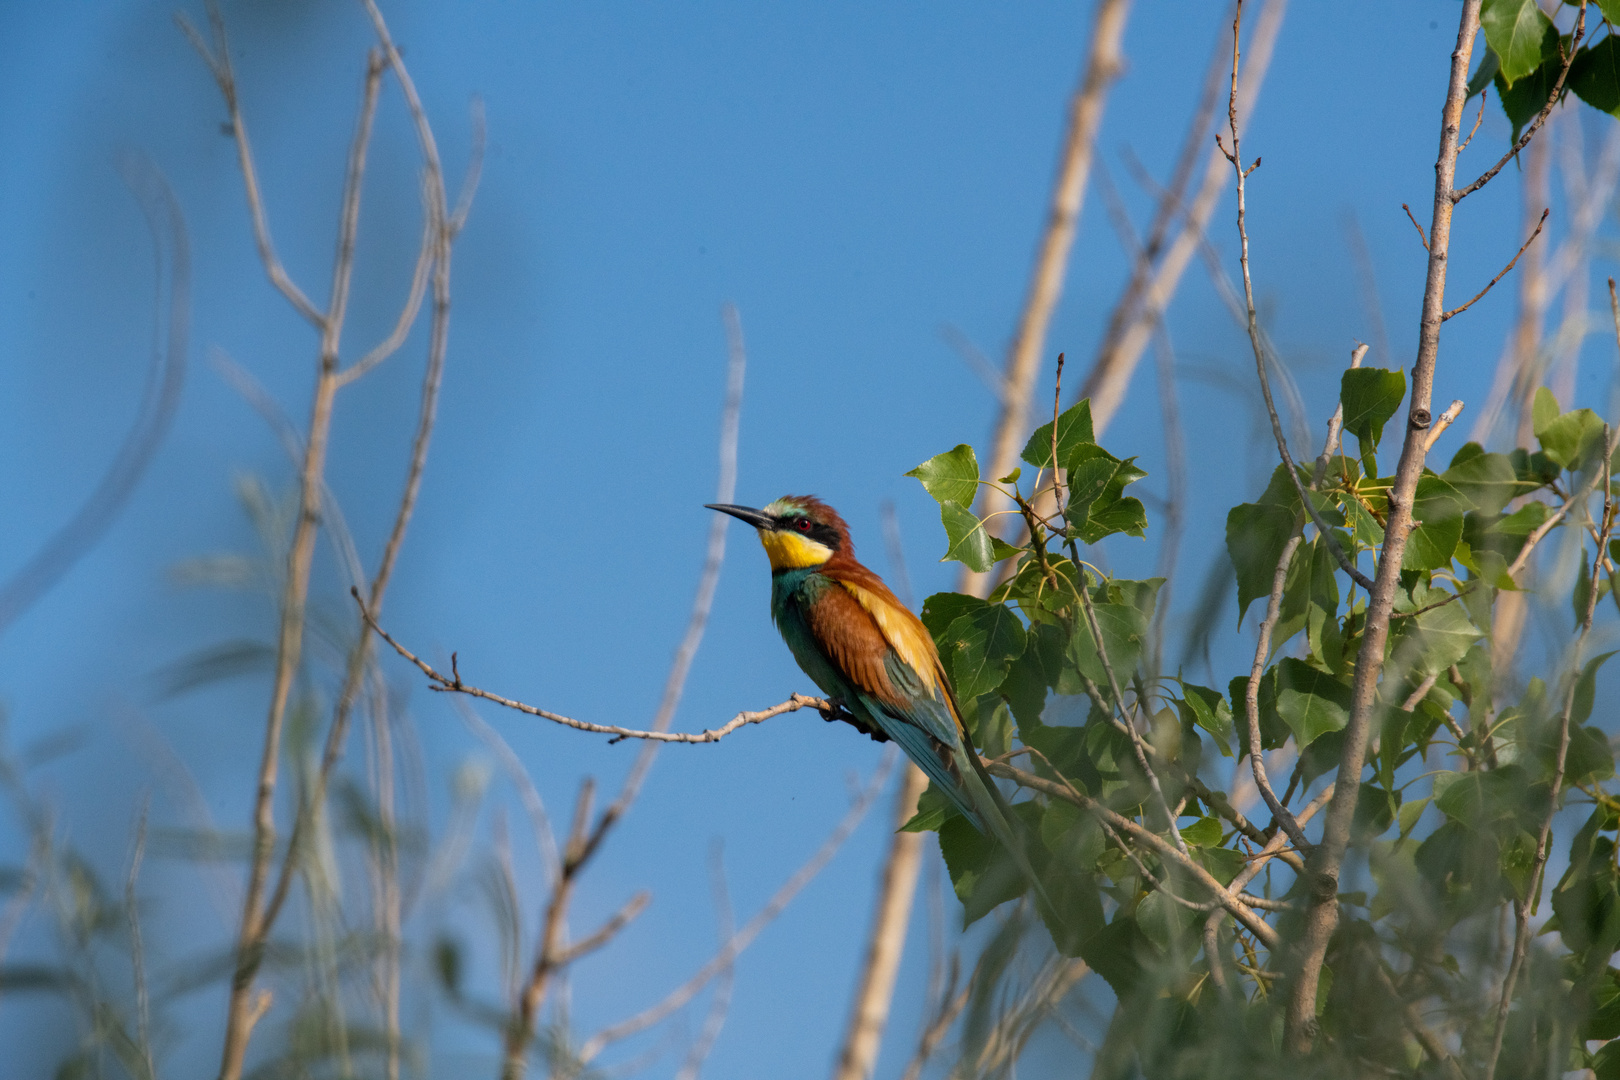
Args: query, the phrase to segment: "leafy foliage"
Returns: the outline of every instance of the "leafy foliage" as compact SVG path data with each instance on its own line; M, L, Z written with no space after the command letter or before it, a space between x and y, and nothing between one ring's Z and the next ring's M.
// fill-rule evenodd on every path
M1139 470L1095 444L1084 401L1035 433L1023 456L1038 473L1020 488L1018 473L1003 482L1025 525L1020 543L989 539L963 487L948 490L940 477L965 478L972 451L959 446L912 471L946 510L947 555L991 573L998 582L987 601L948 592L929 597L922 616L946 660L972 734L985 755L1023 764L1005 770L1029 795L1014 805L1047 898L1035 906L1057 952L1085 960L1133 1010L1167 1010L1162 1033L1138 1016L1122 1031L1148 1075L1178 1075L1187 1061L1227 1060L1252 1069L1271 1059L1277 1043L1235 1033L1277 1030L1271 986L1286 970L1287 912L1302 902L1297 859L1255 857L1278 833L1243 816L1211 767L1221 757L1248 756L1247 674L1232 679L1224 694L1165 671L1152 635L1163 581L1116 579L1095 569L1085 548L1117 535L1140 536L1145 519L1120 511ZM1361 1065L1407 1074L1425 1055L1388 979L1386 958L1406 956L1408 995L1427 999L1470 1056L1489 1050L1495 1010L1479 1008L1471 987L1500 983L1488 956L1459 953L1456 943L1496 927L1498 912L1542 897L1540 835L1555 805L1585 800L1594 806L1551 898L1563 958L1534 949L1500 1065L1555 1053L1611 1071L1620 1050L1587 1050L1585 1040L1620 1038L1620 971L1607 965L1620 940L1620 873L1615 860L1620 804L1601 789L1616 771L1611 743L1590 725L1604 653L1500 708L1488 637L1494 597L1520 588L1508 571L1535 529L1600 465L1605 427L1589 410L1565 411L1543 390L1533 415L1537 447L1499 455L1467 443L1444 470L1420 477L1377 699L1371 771L1361 784L1351 832L1370 860L1369 891L1341 894L1341 928L1328 954L1320 1010L1331 1044ZM1277 794L1297 807L1332 787L1352 709L1351 685L1366 628L1366 603L1311 523L1286 468L1295 468L1324 525L1352 560L1381 549L1393 480L1379 477L1379 442L1406 393L1403 373L1366 368L1345 373L1341 396L1345 432L1358 440L1360 454L1278 466L1258 499L1232 509L1226 527L1240 618L1282 578L1256 697L1260 744L1297 762ZM1008 858L930 789L908 829L935 831L968 923L1017 901L1026 885ZM1246 896L1263 881L1293 907L1253 901L1246 923L1211 894L1211 880ZM1579 624L1601 578L1586 561L1573 597ZM987 536L972 562L961 556L966 536ZM1532 1022L1542 1008L1564 1017L1557 1025ZM1241 993L1212 991L1216 971Z

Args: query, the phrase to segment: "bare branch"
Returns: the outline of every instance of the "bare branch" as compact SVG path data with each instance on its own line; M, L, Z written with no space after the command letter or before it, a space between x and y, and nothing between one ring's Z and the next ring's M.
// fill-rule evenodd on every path
M1490 291L1498 281L1513 269L1519 258L1540 234L1551 209L1547 208L1543 212L1534 230L1508 264L1475 296L1460 306L1442 313L1441 320L1445 321L1465 311Z
M1408 204L1402 203L1402 208L1417 231L1423 247L1426 251L1430 250L1428 240L1421 226L1416 220L1412 213Z
M1456 398L1434 422L1425 438L1424 447L1425 455L1432 449L1435 443L1448 427L1459 417L1465 406L1462 400Z
M1419 347L1412 375L1406 430L1389 502L1384 544L1377 562L1376 582L1370 591L1353 683L1351 708L1335 783L1335 792L1321 838L1308 860L1300 891L1307 904L1297 948L1292 951L1286 1001L1284 1044L1290 1053L1302 1056L1311 1050L1317 1031L1316 1011L1321 972L1328 944L1338 923L1338 877L1349 841L1374 711L1379 707L1377 694L1399 573L1412 523L1412 508L1418 479L1422 473L1438 349L1454 199L1452 193L1461 120L1466 101L1469 64L1479 25L1480 0L1463 0L1441 125L1432 218L1428 234L1430 249L1420 325Z
M1274 437L1284 470L1288 475L1304 508L1317 528L1322 540L1343 571L1358 584L1370 591L1372 583L1345 554L1320 514L1298 475L1271 392L1264 347L1259 328L1250 268L1249 239L1246 227L1246 179L1261 162L1258 158L1246 169L1241 163L1240 133L1237 114L1242 0L1238 0L1233 23L1232 67L1228 111L1228 125L1231 142L1231 151L1222 150L1236 174L1237 223L1240 240L1240 264L1246 312L1246 325L1256 363L1256 371Z
M345 314L364 170L381 71L378 56L368 57L366 84L347 169L332 284L331 307L318 323L322 331L315 392L299 482L299 514L287 556L287 570L281 600L275 669L258 778L253 819L254 844L237 943L221 1066L221 1080L236 1080L240 1076L252 1026L250 993L263 957L264 946L286 888L279 885L271 906L263 905L276 839L274 803L282 730L293 683L301 661L307 597L324 488L324 470L336 390L337 350ZM223 47L223 29L211 7L211 16L216 17L216 36ZM226 93L234 111L234 89ZM244 173L251 164L244 159Z
M551 961L553 969L561 969L606 945L645 909L651 900L651 892L643 890L635 894L596 931L587 937L559 951Z
M763 710L739 712L734 718L718 728L692 733L634 729L579 720L533 706L486 691L461 681L459 674L447 677L399 643L376 623L364 609L364 601L351 590L369 626L403 657L419 668L433 683L432 689L465 694L581 731L614 736L614 740L638 739L664 743L712 743L741 728L808 707L826 714L843 715L837 705L824 699L795 693L786 701Z

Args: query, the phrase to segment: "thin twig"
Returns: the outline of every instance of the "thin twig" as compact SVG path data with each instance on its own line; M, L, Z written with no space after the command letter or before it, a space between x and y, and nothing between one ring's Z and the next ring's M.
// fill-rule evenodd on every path
M1134 274L1117 307L1125 309L1128 317L1120 319L1121 331L1105 334L1103 345L1077 396L1091 398L1094 433L1100 438L1116 414L1155 325L1169 307L1185 269L1205 238L1208 224L1224 192L1226 160L1218 149L1209 149L1202 184L1184 211L1180 232L1165 247L1155 269L1139 278ZM1239 86L1239 113L1249 115L1254 109L1286 11L1287 0L1266 0L1250 43L1250 59ZM1207 91L1193 122L1189 125L1188 138L1205 148L1208 125L1219 100L1217 78L1225 71L1212 61L1211 82L1217 86L1215 94ZM1182 210L1180 196L1172 184L1166 194L1176 194L1174 209ZM1145 250L1155 249L1151 232Z
M1587 0L1580 0L1579 14L1566 54L1561 40L1559 47L1563 63L1547 102L1520 137L1500 159L1476 180L1463 189L1449 192L1449 201L1454 204L1483 187L1527 146L1550 114L1562 95L1565 81L1584 35L1587 10ZM1447 171L1454 173L1456 156L1461 152L1459 147L1452 151Z
M1236 175L1237 223L1240 240L1240 265L1246 312L1246 325L1256 363L1256 370L1271 427L1284 470L1288 475L1304 508L1317 528L1325 545L1345 573L1364 588L1370 589L1372 583L1345 554L1331 530L1324 521L1299 477L1286 441L1267 375L1265 351L1259 327L1250 267L1250 242L1246 227L1246 179L1260 164L1259 157L1246 169L1241 162L1240 134L1237 114L1242 0L1238 0L1233 22L1231 79L1228 103L1228 126L1232 149L1221 148Z
M1489 87L1481 89L1480 100L1480 106L1473 126L1469 134L1457 148L1458 156L1465 149L1479 129L1482 122L1486 104L1488 99Z
M1551 209L1547 207L1543 212L1533 232L1505 267L1483 288L1472 298L1460 306L1442 313L1441 320L1445 321L1465 311L1490 291L1498 281L1513 269L1519 258L1540 234Z
M1416 220L1407 203L1402 203L1402 208L1417 231L1423 247L1426 251L1430 250L1428 240L1421 226Z
M735 983L735 964L729 964L720 972L707 1016L697 1038L692 1044L685 1059L676 1075L675 1080L697 1080L702 1065L717 1040L727 1015ZM713 859L713 887L717 917L718 944L722 948L735 932L733 912L725 880L718 842L716 842Z
M257 249L269 279L303 317L319 330L324 327L326 317L287 274L276 253L260 191L251 148L240 108L229 44L216 0L207 0L207 11L214 40L212 47L184 14L175 14L177 24L208 66L222 94L229 114L229 133L234 137Z
M1299 850L1308 854L1312 846L1306 839L1300 826L1286 806L1275 796L1263 762L1259 710L1259 690L1266 663L1269 658L1272 633L1280 616L1282 598L1291 561L1304 537L1297 529L1281 553L1274 571L1272 587L1268 596L1266 615L1261 623L1250 674L1245 693L1245 713L1248 730L1248 746L1251 768L1257 788L1276 821Z
M1131 740L1137 762L1142 769L1156 798L1157 803L1164 814L1177 851L1185 857L1189 852L1178 828L1175 814L1170 808L1156 772L1148 762L1141 735L1125 710L1125 701L1119 683L1108 655L1086 582L1082 579L1078 592L1082 609L1095 645L1097 656L1108 679L1114 702Z

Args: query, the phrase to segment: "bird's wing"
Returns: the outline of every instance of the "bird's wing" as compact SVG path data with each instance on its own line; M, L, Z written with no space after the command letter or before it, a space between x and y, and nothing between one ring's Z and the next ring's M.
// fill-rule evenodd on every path
M807 613L807 625L820 651L829 657L857 691L865 694L901 725L911 725L950 748L962 746L966 737L932 639L918 618L905 608L876 576L858 566L827 575L843 587L826 589Z

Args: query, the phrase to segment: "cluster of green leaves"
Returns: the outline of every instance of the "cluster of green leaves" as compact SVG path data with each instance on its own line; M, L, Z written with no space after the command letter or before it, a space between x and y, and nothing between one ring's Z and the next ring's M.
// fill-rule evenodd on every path
M1488 49L1467 86L1470 97L1493 85L1513 128L1513 138L1516 142L1523 128L1545 107L1569 56L1574 32L1562 35L1536 0L1483 0L1480 18ZM1564 92L1573 91L1582 101L1599 110L1620 117L1620 42L1614 34L1612 24L1620 15L1620 0L1591 0L1587 5L1587 42L1576 49L1565 80ZM1591 32L1595 24L1601 24L1599 33Z
M935 638L979 750L1078 794L1077 800L1036 793L1013 805L1050 902L1038 906L1058 950L1085 959L1124 1000L1137 1000L1179 1036L1143 1029L1140 1055L1206 1054L1212 1030L1247 1032L1240 1059L1276 1042L1267 996L1280 971L1251 933L1226 919L1210 956L1202 933L1210 897L1186 864L1101 823L1099 806L1170 838L1130 730L1135 728L1194 864L1229 886L1278 827L1246 820L1215 763L1248 753L1247 674L1217 690L1160 670L1152 635L1162 579L1124 580L1103 575L1085 561L1083 546L1146 529L1142 503L1124 493L1144 472L1097 446L1084 400L1035 433L1022 453L1034 483L1020 490L1023 468L993 483L1012 498L1025 526L1020 544L996 536L971 510L982 481L972 448L962 444L911 471L940 504L950 558L995 577L988 599L943 592L927 599L921 616ZM1471 1050L1487 1051L1495 1012L1477 1005L1499 954L1472 956L1457 943L1470 927L1494 930L1502 905L1530 903L1537 837L1557 800L1590 801L1593 815L1571 846L1570 869L1553 893L1554 928L1567 928L1562 959L1538 962L1524 986L1558 984L1559 1023L1536 1025L1537 998L1516 1011L1509 1046L1525 1060L1554 1046L1577 1067L1591 1060L1582 1041L1620 1035L1620 972L1607 964L1620 938L1615 846L1620 805L1601 788L1615 773L1609 739L1590 722L1601 655L1559 680L1532 679L1514 702L1492 668L1491 614L1497 595L1520 588L1509 571L1538 526L1602 467L1605 426L1591 410L1562 411L1545 389L1534 401L1535 448L1495 454L1469 442L1440 470L1422 474L1380 684L1375 746L1357 803L1355 840L1369 858L1371 890L1348 894L1322 989L1323 1029L1358 1055L1406 1071L1413 1046L1387 993L1363 994L1390 954L1405 954L1413 997L1436 993L1456 1007L1449 1020ZM1272 778L1295 811L1337 771L1368 603L1336 555L1368 564L1383 542L1393 480L1379 469L1380 440L1407 393L1402 372L1359 368L1344 373L1339 404L1356 452L1278 468L1257 500L1231 509L1226 526L1241 623L1270 592L1281 559L1295 541L1258 693L1261 747L1294 751L1291 776ZM935 831L969 923L1022 894L1026 884L1003 855L931 789L907 829ZM1259 896L1293 898L1295 875L1276 859L1246 887ZM1211 964L1244 989L1237 999L1211 994ZM1551 790L1567 702L1569 743L1561 786ZM1573 593L1579 624L1593 580L1586 562ZM1326 533L1315 530L1299 496L1304 488ZM1264 914L1286 939L1292 923L1267 907ZM1367 1038L1393 1024L1394 1038Z

